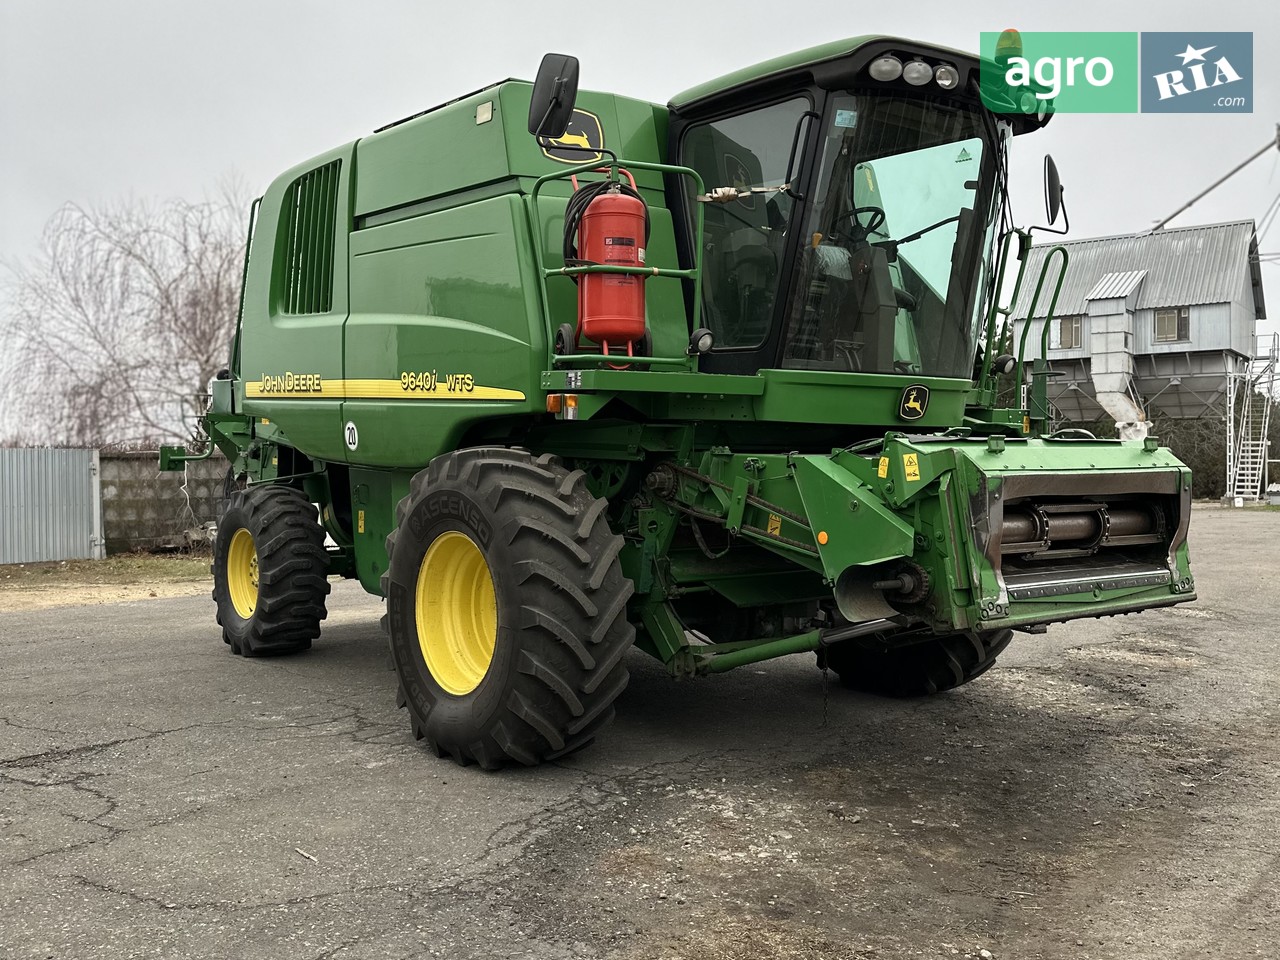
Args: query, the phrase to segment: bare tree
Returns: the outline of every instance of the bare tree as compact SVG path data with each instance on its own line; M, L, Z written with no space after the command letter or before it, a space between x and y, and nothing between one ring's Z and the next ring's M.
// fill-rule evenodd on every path
M46 225L40 252L30 263L11 269L8 314L1 319L0 393L10 423L45 442L105 445L188 439L199 392L226 362L238 306L244 244L245 206L235 201L233 187L216 200L194 203L177 200L158 205L135 203L92 208L67 205Z

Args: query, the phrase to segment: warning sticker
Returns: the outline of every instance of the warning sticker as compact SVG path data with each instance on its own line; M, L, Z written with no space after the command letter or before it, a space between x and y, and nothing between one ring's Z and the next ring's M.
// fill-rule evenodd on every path
M890 460L888 456L879 457L877 474L879 478L887 478L888 474Z
M767 531L770 536L781 536L781 525L782 517L771 512L768 517L767 526Z
M910 482L915 481L919 481L920 477L918 462L918 455L914 453L903 454L903 464L906 481Z

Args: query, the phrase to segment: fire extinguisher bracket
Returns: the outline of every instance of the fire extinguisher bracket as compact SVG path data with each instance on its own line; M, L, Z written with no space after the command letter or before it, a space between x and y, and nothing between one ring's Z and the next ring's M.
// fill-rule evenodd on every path
M694 328L700 327L701 299L701 255L689 269L654 266L643 262L647 242L647 211L636 189L626 190L619 179L620 172L636 183L629 169L646 170L691 178L697 194L705 192L704 182L694 169L675 165L623 160L601 168L596 161L538 177L528 197L533 223L541 223L538 206L540 193L549 181L569 179L576 184L576 175L587 172L607 172L608 188L595 187L589 203L579 212L576 258L568 258L562 267L546 267L543 243L534 243L543 314L550 330L552 319L547 286L550 277L571 277L579 284L579 310L577 334L601 345L601 353L551 354L553 366L609 365L628 353L646 333L643 282L650 277L693 281ZM697 355L676 357L643 357L643 366L674 366L696 370ZM703 213L701 204L695 206L695 251L701 251L703 243Z

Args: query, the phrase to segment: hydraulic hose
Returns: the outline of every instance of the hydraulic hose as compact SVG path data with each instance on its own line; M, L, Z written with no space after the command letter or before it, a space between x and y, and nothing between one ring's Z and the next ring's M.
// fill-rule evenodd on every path
M644 200L637 191L628 184L617 181L602 180L585 185L574 191L567 203L565 218L565 227L563 245L563 258L566 266L578 266L587 263L579 258L577 244L578 230L582 217L590 203L597 197L612 190L617 190L638 200L644 205ZM648 245L651 225L647 203L645 209L645 244ZM577 284L579 280L577 275L571 275L571 279Z

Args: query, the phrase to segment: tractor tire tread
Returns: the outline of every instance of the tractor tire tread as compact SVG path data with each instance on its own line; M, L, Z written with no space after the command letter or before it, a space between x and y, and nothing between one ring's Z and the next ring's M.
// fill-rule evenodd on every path
M849 640L819 652L819 665L832 669L845 686L865 692L899 698L921 697L950 690L972 681L990 669L1012 638L1012 630L937 635L914 643L897 645L873 639Z
M402 528L421 500L442 488L464 491L485 509L496 542L504 544L511 597L506 606L512 621L504 629L515 643L498 704L484 717L461 723L437 710L446 694L409 678L407 671L420 665L396 663L402 674L398 699L411 715L411 725L435 753L490 770L512 763L531 766L572 752L590 743L615 715L614 704L629 682L624 656L634 643L635 629L625 614L635 587L622 573L620 555L624 542L601 519L609 504L590 494L583 471L566 469L556 455L535 456L518 448L481 447L458 450L435 459L412 479L408 496L396 507L397 529L386 538L393 568ZM390 637L395 615L383 619L392 649L413 649L418 640ZM384 596L395 593L384 579Z
M253 657L295 653L309 648L320 633L320 623L327 617L325 598L331 590L327 577L328 556L324 546L324 532L315 515L315 507L302 492L279 484L258 484L231 493L224 510L211 571L214 577L213 597L224 640L238 656ZM258 598L252 618L243 621L234 611L227 586L226 552L230 537L242 527L253 533L259 566Z

